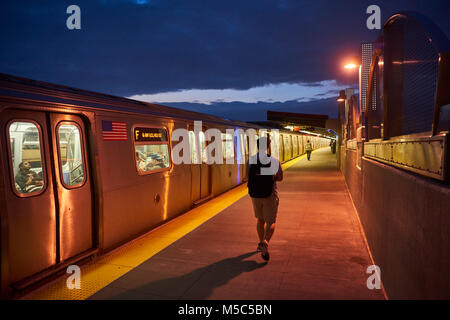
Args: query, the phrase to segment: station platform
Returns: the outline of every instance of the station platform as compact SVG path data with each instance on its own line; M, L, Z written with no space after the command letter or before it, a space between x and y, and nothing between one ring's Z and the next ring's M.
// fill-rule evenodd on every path
M370 274L366 274L367 267L374 264L364 234L342 175L337 169L335 156L328 147L314 151L309 162L304 155L283 165L285 179L278 184L280 202L275 232L269 245L270 261L266 262L256 250L258 240L251 200L247 194L246 185L242 185L196 208L100 259L81 267L81 289L68 289L64 277L28 295L24 299L229 299L237 300L348 299L387 299L383 289L368 290L366 283Z

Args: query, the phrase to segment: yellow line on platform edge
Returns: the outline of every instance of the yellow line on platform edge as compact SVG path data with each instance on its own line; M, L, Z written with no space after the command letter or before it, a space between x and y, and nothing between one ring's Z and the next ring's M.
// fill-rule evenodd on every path
M93 261L81 266L81 289L68 289L66 283L69 275L62 277L21 298L27 300L82 300L86 299L122 276L204 223L247 194L247 187L244 183L185 213L152 230L132 241ZM284 171L305 157L307 155L302 155L281 165Z

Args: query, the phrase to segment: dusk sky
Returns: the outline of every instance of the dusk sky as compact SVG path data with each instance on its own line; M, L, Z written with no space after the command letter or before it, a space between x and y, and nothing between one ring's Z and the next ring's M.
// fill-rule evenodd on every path
M359 55L359 43L374 41L381 30L369 30L366 26L366 7L376 4L381 8L381 24L394 13L407 10L417 11L431 19L449 36L450 32L450 1L328 1L260 0L256 1L142 0L126 0L52 1L37 0L33 1L3 1L0 19L0 72L104 93L195 110L238 120L265 120L266 110L271 110L336 115L336 97L340 89L357 86L357 72L342 69L347 58ZM67 7L74 4L81 8L81 30L70 30L66 27Z

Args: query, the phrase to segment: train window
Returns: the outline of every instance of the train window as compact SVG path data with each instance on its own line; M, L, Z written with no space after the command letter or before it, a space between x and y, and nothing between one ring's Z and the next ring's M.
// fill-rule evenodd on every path
M195 134L193 131L189 131L189 138L190 150L191 164L198 164L197 145L195 142Z
M257 142L259 138L257 134L255 134L255 135L247 137L248 141L248 148L249 156L253 156L258 152L257 147Z
M156 171L159 171L170 167L170 161L169 144L167 131L162 128L134 127L135 152L136 166L139 174L143 174Z
M15 121L10 123L8 131L9 135L11 155L11 159L14 179L14 190L21 195L34 195L41 192L44 188L45 184L45 178L42 158L41 145L41 134L36 123L29 121Z
M249 151L249 138L248 136L244 136L245 144L244 142L245 149L245 153L248 157Z
M191 164L201 164L201 163L198 159L198 146L196 141L195 140L195 135L194 131L189 131L189 140L190 148L191 160ZM201 159L203 163L207 162L206 141L204 132L200 130L199 134L198 141L200 144Z
M200 132L199 133L199 139L201 150L201 152L202 162L205 163L207 162L206 142L205 135L203 131L202 131Z
M239 145L238 143L239 152L241 159L242 163L246 162L245 161L246 149L246 145L245 138L244 134L240 133L239 136Z
M222 138L222 150L224 159L234 159L234 143L233 134L223 133L221 134Z
M71 187L71 188L79 186L83 184L85 180L85 172L83 162L83 150L81 132L80 128L74 123L63 122L58 125L57 130L59 154L59 159L62 182L65 187Z

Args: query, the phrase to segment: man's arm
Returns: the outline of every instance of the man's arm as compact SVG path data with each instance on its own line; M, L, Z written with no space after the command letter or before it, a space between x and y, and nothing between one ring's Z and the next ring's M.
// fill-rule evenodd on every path
M24 190L29 185L30 185L33 180L32 176L31 176L27 174L20 174L20 173L15 176L15 183L16 183Z
M283 173L281 165L281 164L278 160L279 166L277 173L274 176L274 180L277 181L282 181L283 179Z

